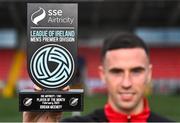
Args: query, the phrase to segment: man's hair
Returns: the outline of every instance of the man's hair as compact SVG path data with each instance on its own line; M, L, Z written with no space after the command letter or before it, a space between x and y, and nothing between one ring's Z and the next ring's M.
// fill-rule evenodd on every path
M104 59L105 55L107 52L108 51L117 49L130 48L140 48L144 49L144 50L149 58L149 50L147 46L146 45L143 40L134 34L129 32L121 32L113 35L112 35L105 39L103 44L102 51L101 56L102 54L102 60Z

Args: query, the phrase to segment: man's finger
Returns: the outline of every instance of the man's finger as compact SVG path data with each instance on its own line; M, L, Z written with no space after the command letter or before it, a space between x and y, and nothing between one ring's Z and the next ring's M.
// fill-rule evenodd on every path
M62 89L64 91L69 91L70 90L70 86L67 86Z
M34 90L37 91L43 91L41 90L43 89L38 86L34 84Z

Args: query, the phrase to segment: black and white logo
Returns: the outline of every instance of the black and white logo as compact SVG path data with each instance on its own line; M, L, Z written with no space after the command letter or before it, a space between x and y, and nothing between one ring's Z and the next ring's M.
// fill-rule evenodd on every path
M72 97L69 101L69 104L72 106L76 106L78 103L78 98L76 98Z
M31 17L31 21L36 25L38 25L39 22L43 20L46 16L46 12L42 7L38 7L40 8L32 14Z
M30 106L32 103L32 98L26 98L23 100L23 104L26 106Z
M33 55L30 62L30 70L33 77L39 85L40 85L47 88L56 88L61 87L67 83L71 78L74 72L74 61L72 56L70 52L65 48L59 45L55 44L48 44L39 48Z

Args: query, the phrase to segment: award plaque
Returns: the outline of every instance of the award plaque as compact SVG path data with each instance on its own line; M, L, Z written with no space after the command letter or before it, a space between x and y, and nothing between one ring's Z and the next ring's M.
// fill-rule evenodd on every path
M32 91L21 91L19 94L19 110L22 111L83 111L83 89L74 89L67 91L59 91L63 88L67 86L72 82L75 75L76 70L77 54L77 29L78 17L77 13L78 5L70 3L69 4L47 3L28 3L27 6L27 61L27 67L29 75L35 85L39 86L43 90L38 92Z

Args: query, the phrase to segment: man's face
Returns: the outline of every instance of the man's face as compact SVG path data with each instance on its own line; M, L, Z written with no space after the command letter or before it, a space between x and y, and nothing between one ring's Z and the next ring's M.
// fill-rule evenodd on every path
M143 99L144 94L147 83L150 82L151 78L151 66L149 63L148 57L145 52L142 48L128 48L124 49L119 49L108 51L105 56L104 60L103 65L99 67L100 76L105 83L107 87L108 91L108 101L112 106L114 108L118 111L121 111L130 112L134 110L138 110L142 105Z

